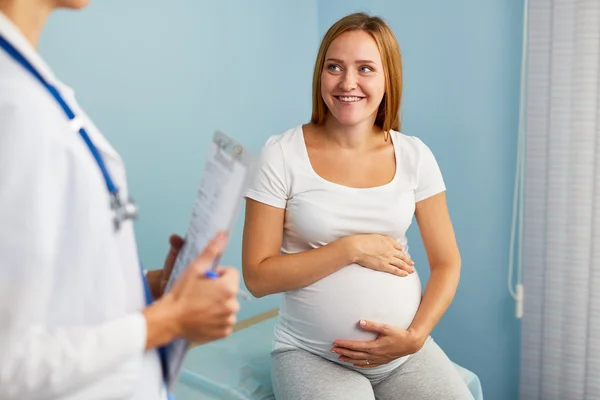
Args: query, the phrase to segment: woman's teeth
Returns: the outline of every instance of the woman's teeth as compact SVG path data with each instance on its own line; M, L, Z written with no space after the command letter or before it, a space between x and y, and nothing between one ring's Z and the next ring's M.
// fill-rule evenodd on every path
M346 96L338 96L338 100L339 99L344 102L356 102L362 100L362 98L361 97L357 97L353 96L352 97Z

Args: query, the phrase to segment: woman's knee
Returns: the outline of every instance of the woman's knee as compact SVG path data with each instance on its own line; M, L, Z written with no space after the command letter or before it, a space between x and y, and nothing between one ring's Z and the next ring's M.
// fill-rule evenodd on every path
M450 400L473 400L472 394L453 364L442 350L431 338L420 351L412 356L394 372L375 387L377 398L383 400L402 400L406 399L417 400L445 399Z

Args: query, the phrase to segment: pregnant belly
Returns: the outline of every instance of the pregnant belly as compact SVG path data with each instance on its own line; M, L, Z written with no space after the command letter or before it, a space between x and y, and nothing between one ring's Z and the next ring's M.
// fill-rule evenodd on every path
M280 333L297 343L301 343L316 352L329 352L334 340L373 340L377 334L359 329L358 322L362 319L388 324L406 329L411 323L421 302L421 282L416 272L406 277L399 277L386 273L375 271L353 264L305 288L285 293L281 309L279 328Z

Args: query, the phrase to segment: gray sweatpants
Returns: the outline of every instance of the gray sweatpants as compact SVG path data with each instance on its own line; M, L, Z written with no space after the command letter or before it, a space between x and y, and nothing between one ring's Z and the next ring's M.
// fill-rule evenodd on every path
M300 349L289 349L274 351L273 358L272 378L275 397L279 400L425 400L473 400L473 397L452 363L440 347L430 338L423 347L381 381L373 383L360 373Z

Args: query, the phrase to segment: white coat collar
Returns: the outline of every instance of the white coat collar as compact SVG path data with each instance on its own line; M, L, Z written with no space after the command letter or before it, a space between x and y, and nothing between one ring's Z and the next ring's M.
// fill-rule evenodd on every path
M47 82L56 87L71 106L76 103L74 92L72 88L64 84L58 80L50 68L45 62L37 51L8 17L4 13L0 12L0 34L23 55L42 76ZM102 134L94 127L88 130L92 140L101 152L119 160L121 159L118 154Z

